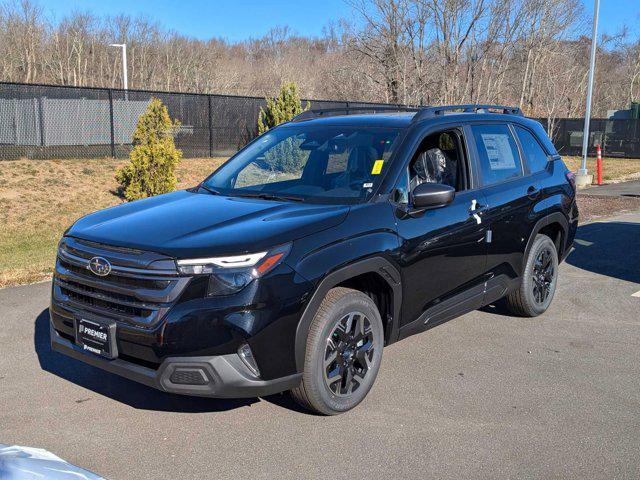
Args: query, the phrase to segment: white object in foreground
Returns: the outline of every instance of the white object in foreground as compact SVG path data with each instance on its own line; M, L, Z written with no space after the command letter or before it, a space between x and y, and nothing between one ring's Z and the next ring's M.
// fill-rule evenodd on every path
M0 478L4 480L21 480L32 479L65 480L69 479L82 480L104 480L104 478L86 470L68 463L47 450L37 448L17 446L9 446L0 444Z

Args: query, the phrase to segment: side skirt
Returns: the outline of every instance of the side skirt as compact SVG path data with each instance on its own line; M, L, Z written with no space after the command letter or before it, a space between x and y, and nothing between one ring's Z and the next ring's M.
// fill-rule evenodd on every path
M510 289L517 285L518 279L512 279L505 275L499 275L489 279L482 284L475 286L457 294L431 307L421 314L419 318L400 328L399 340L424 331L432 327L480 308L505 296Z

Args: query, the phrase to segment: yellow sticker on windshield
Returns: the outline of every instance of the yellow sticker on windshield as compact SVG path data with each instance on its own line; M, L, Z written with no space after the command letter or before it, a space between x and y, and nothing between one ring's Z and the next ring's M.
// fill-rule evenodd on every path
M374 163L371 174L376 175L381 173L383 166L384 160L380 159L381 160L376 160Z

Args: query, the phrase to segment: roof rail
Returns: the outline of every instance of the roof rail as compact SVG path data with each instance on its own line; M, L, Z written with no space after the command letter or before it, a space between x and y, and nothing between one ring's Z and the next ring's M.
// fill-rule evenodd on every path
M292 119L291 122L299 122L325 116L336 116L341 114L341 112L347 112L343 114L349 115L349 112L404 112L417 112L421 111L420 107L384 105L370 105L372 106L340 107L321 109L313 109L305 111L299 114Z
M431 118L449 113L497 113L524 116L520 108L500 105L476 104L464 104L462 105L454 105L427 107L422 109L413 117L412 122L413 123L426 119Z

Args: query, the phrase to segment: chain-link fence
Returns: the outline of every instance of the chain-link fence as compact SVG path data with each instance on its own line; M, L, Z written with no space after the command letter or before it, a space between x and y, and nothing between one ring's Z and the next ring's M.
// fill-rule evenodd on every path
M139 117L146 109L152 97L158 98L167 106L170 117L179 120L180 125L175 138L176 144L187 158L231 155L257 135L257 121L260 108L266 106L263 98L251 97L92 88L6 83L0 83L0 160L22 158L69 158L126 157L132 147L132 137ZM355 107L379 106L385 104L310 100L312 108Z
M591 119L589 133L588 154L595 157L597 144L601 145L604 156L626 158L640 158L640 119ZM557 119L551 122L551 135L557 149L561 155L582 155L584 119ZM549 119L539 119L545 128L549 127Z
M0 160L22 158L75 158L126 157L131 149L132 136L139 117L145 110L152 97L159 98L167 107L171 117L180 121L180 127L176 135L176 144L187 158L230 155L256 136L258 112L265 104L264 98L235 96L179 93L7 83L0 82ZM640 159L640 120L592 120L589 145L594 149L596 143L600 143L606 155ZM581 151L583 119L557 119L552 124L553 140L562 155L579 155ZM376 103L310 100L311 108L340 108L385 106ZM542 124L548 125L547 119L542 119Z

